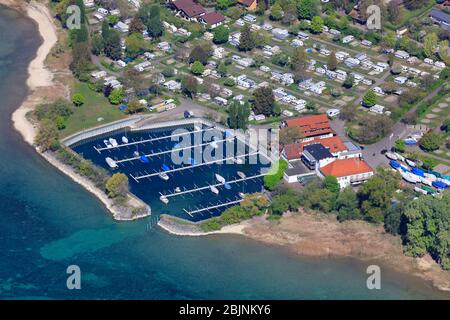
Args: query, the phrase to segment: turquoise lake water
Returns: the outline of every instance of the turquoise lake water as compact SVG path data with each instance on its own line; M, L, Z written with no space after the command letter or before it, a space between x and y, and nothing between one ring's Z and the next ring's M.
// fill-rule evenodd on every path
M263 245L239 236L215 236L196 238L187 238L171 236L157 228L151 228L148 220L126 223L114 223L98 200L44 161L13 130L9 116L26 95L26 68L40 42L34 25L16 12L0 7L0 94L2 98L0 120L0 252L0 299L26 298L43 299L85 298L140 299L343 299L395 299L450 298L434 289L427 282L382 268L382 289L375 291L366 290L366 263L344 259L312 259L296 256L281 248ZM71 291L66 288L66 267L78 264L82 273L82 289Z

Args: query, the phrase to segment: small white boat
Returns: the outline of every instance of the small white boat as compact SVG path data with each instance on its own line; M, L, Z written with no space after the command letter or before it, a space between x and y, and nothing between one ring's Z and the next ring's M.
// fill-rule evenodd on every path
M138 151L134 151L133 155L136 157L140 157L138 156L140 155Z
M387 152L385 155L386 157L392 160L398 160L398 157L393 153Z
M124 136L122 136L122 138L121 138L123 143L126 144L129 142L128 138Z
M433 174L428 173L424 173L424 176L428 179L432 181L438 180L437 179L437 177Z
M108 164L110 168L114 169L118 167L117 163L112 158L108 157L106 157L105 160L107 164Z
M407 159L405 159L405 162L411 167L416 167L417 165L414 161Z
M160 197L160 201L164 203L164 204L168 204L169 201L167 197L163 195L161 196Z
M112 148L113 147L111 143L107 140L105 140L103 141L106 147L108 148Z
M177 193L181 192L181 191L180 187L176 187L174 190L176 194Z
M424 194L425 195L429 193L427 191L422 189L418 187L414 187L414 190L417 192Z
M396 156L399 161L401 161L405 162L405 158L401 155L398 153L394 152L393 154Z
M240 171L238 171L237 174L240 178L245 179L246 177L245 173L244 173Z
M239 165L243 163L243 162L242 158L236 158L235 157L234 162Z
M201 131L201 127L197 125L194 125L194 132Z
M211 192L212 192L217 195L218 193L219 195L219 190L214 186L210 186L210 188Z
M239 196L242 198L245 198L245 194L243 192L239 192Z
M403 179L408 182L413 183L417 183L421 181L419 177L415 175L408 172L400 172L402 176Z
M113 138L109 138L109 142L111 143L112 147L117 147L118 145L117 141L115 141L117 140Z
M159 175L160 178L165 181L169 180L169 176L165 173L163 172L162 171Z
M217 180L218 181L223 184L226 182L225 178L218 174L215 174L215 176Z
M432 180L428 178L421 177L421 179L420 177L422 183L429 186L432 186Z

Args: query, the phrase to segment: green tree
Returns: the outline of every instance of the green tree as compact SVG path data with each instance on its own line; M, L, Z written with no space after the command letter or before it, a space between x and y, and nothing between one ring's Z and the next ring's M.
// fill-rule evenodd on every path
M340 192L336 200L335 204L335 208L337 212L337 219L341 222L348 220L355 220L361 218L361 214L359 208L359 202L356 194L351 187L347 187Z
M336 70L337 66L337 59L335 54L333 50L330 55L328 59L328 64L327 62L328 69L332 70L332 71Z
M424 52L427 57L433 57L437 49L438 42L438 38L436 34L437 33L432 32L430 33L428 33L424 38L423 42Z
M241 129L246 130L248 125L248 118L250 114L250 107L248 103L241 104L238 100L233 100L229 106L228 109L228 119L229 127L233 129Z
M209 55L207 51L203 46L197 45L192 50L189 56L188 61L190 63L192 63L196 61L200 61L204 66L206 64L209 57Z
M129 33L130 35L134 33L141 33L145 30L145 26L141 19L139 17L135 16L131 21L129 27Z
M332 176L326 176L324 182L326 190L327 189L337 196L338 195L340 190L340 186L336 177Z
M377 98L376 94L372 91L368 91L363 98L363 104L368 107L370 107L374 106L377 102Z
M134 59L135 58L139 55L143 53L143 50L145 46L145 42L142 34L141 33L137 33L135 32L125 38L126 52L127 56Z
M117 89L113 89L108 97L110 103L116 105L120 103L124 97L124 92L122 88L115 88Z
M43 119L39 124L38 130L34 140L35 143L40 149L43 152L50 150L53 146L57 145L58 141L59 134L56 125L52 120L48 119Z
M72 98L72 101L74 105L78 107L84 104L85 103L85 99L83 95L80 93L75 93Z
M204 72L204 68L203 64L199 61L195 61L192 65L191 68L191 72L196 75L200 75Z
M450 192L443 193L442 199L428 196L421 196L418 200L409 202L405 209L404 215L406 219L407 230L405 239L406 247L406 254L413 256L422 256L428 252L445 270L450 270Z
M271 169L268 174L264 176L264 187L269 190L274 190L277 185L282 181L284 174L285 171L288 167L288 163L284 160L280 159L282 160L277 160L279 161L274 164L273 163Z
M395 151L403 153L404 151L405 153L406 145L403 139L397 139L394 143L394 147L393 147Z
M319 16L314 16L311 22L311 31L316 34L317 34L321 33L323 29L324 23L321 17Z
M395 32L391 31L387 31L385 37L384 35L383 41L386 46L390 48L394 48L397 40L396 41L396 36Z
M133 99L133 100L129 102L125 111L128 114L133 114L141 111L144 109L144 105L138 100L137 99Z
M297 3L298 14L299 18L303 19L307 19L311 20L313 17L318 15L319 14L318 5L318 1L316 0L299 0Z
M298 141L302 138L302 135L299 129L299 127L295 126L288 126L280 129L279 134L279 143L284 146L290 144L294 143Z
M104 44L102 36L98 34L94 34L92 37L91 42L91 50L94 55L100 55L104 50Z
M239 50L244 51L248 51L252 50L255 46L253 36L251 32L250 26L251 25L247 24L246 25L242 27L241 32L239 44L238 46Z
M188 96L192 98L194 94L196 94L198 91L198 82L196 78L192 76L184 76L181 82L182 92Z
M220 44L228 42L229 34L230 32L228 28L222 25L220 25L214 29L213 36L213 42L217 44Z
M348 89L353 87L354 81L354 76L350 74L350 75L347 76L343 83L343 86Z
M429 132L422 137L419 142L420 147L427 151L433 151L439 149L440 146L442 142L442 138L440 135L433 132Z
M325 213L330 213L333 209L336 198L334 194L330 191L322 186L320 182L316 181L312 181L306 185L301 195L301 202L305 208L307 208Z
M110 29L107 33L106 37L104 36L103 35L104 43L104 51L105 55L113 60L118 60L120 59L122 55L121 40L119 31L112 29Z
M272 88L268 86L263 86L254 90L253 94L254 98L254 104L253 108L256 114L263 114L266 116L270 116L274 114L275 103L275 99Z
M218 67L217 68L218 73L223 77L227 75L227 67L225 63L220 63Z
M128 190L128 178L125 174L121 173L115 173L107 180L106 185L106 189L108 196L108 197L113 198L125 198L127 194Z
M362 204L361 207L365 218L371 222L384 222L384 216L390 206L396 191L399 188L400 182L399 174L383 168L380 168L370 179L363 184L358 193L359 200Z
M449 49L448 51L449 46L449 42L448 40L444 40L439 42L439 47L438 54L440 59L447 65L449 65L450 64L449 53Z
M271 20L278 21L282 19L283 15L283 11L281 6L279 2L276 2L271 8L270 12L270 16L269 16Z
M308 62L305 51L301 48L295 48L293 51L290 61L290 67L293 72L294 78L295 81L298 82L302 80L306 77L306 72L308 64Z

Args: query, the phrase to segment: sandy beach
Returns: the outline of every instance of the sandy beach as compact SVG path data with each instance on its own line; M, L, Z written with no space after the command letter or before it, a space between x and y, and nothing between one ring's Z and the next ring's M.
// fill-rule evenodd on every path
M15 129L21 133L27 143L32 144L36 133L35 127L26 119L25 115L35 107L35 105L41 101L43 97L37 90L39 88L53 86L53 74L44 64L45 60L51 49L57 43L57 31L50 13L44 4L33 1L26 6L27 15L37 24L39 32L43 41L36 54L36 56L31 62L28 68L28 75L27 84L31 93L17 110L13 113L12 118ZM11 1L6 1L7 5Z

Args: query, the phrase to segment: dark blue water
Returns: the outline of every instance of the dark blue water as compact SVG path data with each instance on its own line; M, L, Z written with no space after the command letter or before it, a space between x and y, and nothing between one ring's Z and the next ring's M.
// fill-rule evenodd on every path
M281 248L268 246L237 236L214 236L198 238L187 238L171 236L158 229L149 229L147 220L130 223L114 223L97 199L42 160L13 130L9 116L26 95L25 81L26 68L40 42L33 24L18 14L0 7L0 94L2 98L0 120L0 253L0 299L25 298L58 299L67 298L158 299L259 298L294 299L317 298L321 299L338 298L402 299L417 298L446 298L450 297L432 289L428 283L382 268L382 291L370 291L366 289L366 263L350 260L307 259L293 255ZM82 290L72 292L66 288L66 267L77 264L82 270Z
M174 127L135 131L120 131L101 135L76 143L70 147L76 152L112 173L121 172L128 176L131 192L150 205L153 215L168 214L192 221L198 221L217 216L232 204L241 199L240 193L249 193L260 192L263 187L263 172L267 171L270 165L267 160L262 157L245 156L255 154L254 150L249 150L248 146L234 138L226 138L225 133L213 128L204 128L205 131L194 132L193 124L182 127ZM217 173L229 182L228 189L223 185L216 186L220 194L214 194L207 186L220 184L216 178ZM118 148L107 148L104 141L114 137L119 144ZM105 160L108 157L118 161L118 168L111 169ZM166 195L169 200L169 204L163 204L159 199L161 195ZM186 193L176 193L176 187L182 192L206 187L207 189ZM158 172L166 172L170 180L164 180L159 177ZM235 164L231 158L238 156L243 164ZM210 145L213 135L216 141L216 149ZM121 142L124 135L132 145ZM143 161L136 154L144 155L148 161ZM245 174L247 180L242 180L238 172Z

